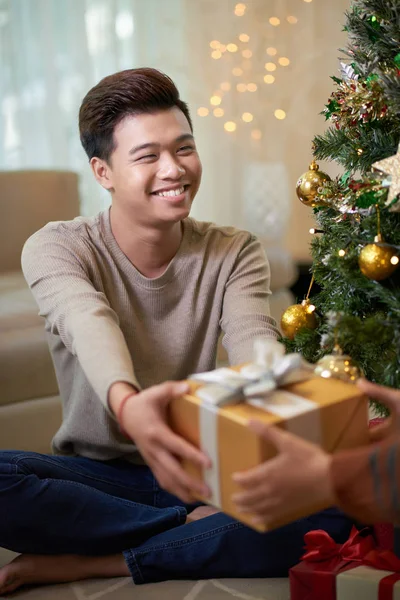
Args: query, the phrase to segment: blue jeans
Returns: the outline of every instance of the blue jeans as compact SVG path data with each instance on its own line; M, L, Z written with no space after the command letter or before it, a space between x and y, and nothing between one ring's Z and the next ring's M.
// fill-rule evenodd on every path
M265 534L260 534L221 513L184 525L187 513L194 509L160 488L148 467L134 465L120 459L101 462L82 457L51 456L21 451L1 451L0 456L0 546L16 552L42 554L108 555L123 552L128 567L136 584L175 579L203 579L229 577L286 577L289 568L298 561L303 551L303 537L306 532L315 529L325 529L338 543L347 540L352 522L335 508L327 510Z

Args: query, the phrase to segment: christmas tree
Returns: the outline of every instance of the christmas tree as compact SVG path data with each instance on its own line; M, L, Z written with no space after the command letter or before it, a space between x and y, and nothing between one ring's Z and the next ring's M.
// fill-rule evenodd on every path
M339 163L342 175L333 180L319 170L315 161L299 180L297 186L298 195L303 203L313 208L317 223L310 247L313 259L312 276L320 291L307 297L303 303L289 308L282 317L282 326L288 351L300 351L309 362L320 362L327 376L336 374L350 377L357 366L368 379L384 385L400 388L400 272L398 268L400 249L400 0L355 0L346 16L345 28L349 38L347 48L341 51L340 77L333 77L334 90L323 112L330 125L324 135L313 138L314 160L331 160ZM343 360L342 353L349 356Z

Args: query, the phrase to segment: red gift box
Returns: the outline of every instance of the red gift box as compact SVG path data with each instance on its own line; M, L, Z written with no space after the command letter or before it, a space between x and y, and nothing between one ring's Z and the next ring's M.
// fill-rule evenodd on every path
M368 597L377 600L393 600L393 588L396 582L400 581L400 560L390 551L377 550L374 539L368 528L359 532L353 527L349 540L342 545L337 543L325 532L321 530L312 531L305 535L306 550L301 563L289 570L291 600L343 600L358 597L362 600L367 598L365 591L369 585L371 593ZM337 580L338 575L340 580L340 587ZM339 595L336 594L339 586ZM360 589L361 584L365 589Z

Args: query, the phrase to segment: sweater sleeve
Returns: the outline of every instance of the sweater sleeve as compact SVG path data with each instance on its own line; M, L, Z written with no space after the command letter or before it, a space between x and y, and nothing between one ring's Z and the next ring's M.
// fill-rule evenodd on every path
M140 389L136 379L129 351L119 324L118 316L110 306L105 294L95 288L89 276L85 260L86 249L82 241L68 233L68 240L65 233L45 228L30 237L25 245L22 254L22 267L25 278L39 307L39 315L45 317L47 330L58 336L69 352L77 358L89 382L104 406L108 410L108 392L111 385L118 381L124 381Z
M268 298L270 294L270 268L262 245L253 235L242 248L238 255L225 288L222 313L220 323L224 335L223 344L227 351L230 364L238 364L251 360L253 356L253 341L255 337L264 336L276 338L280 335L275 322L270 315Z
M359 521L369 524L379 522L399 522L400 514L400 436L392 436L370 446L339 452L332 457L331 470L332 481L338 503L342 510Z

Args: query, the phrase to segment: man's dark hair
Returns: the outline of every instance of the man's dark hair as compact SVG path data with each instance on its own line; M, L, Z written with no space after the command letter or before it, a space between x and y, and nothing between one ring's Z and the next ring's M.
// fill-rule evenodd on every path
M89 159L95 156L108 162L112 153L115 148L114 131L119 122L128 116L133 116L144 113L151 113L177 107L183 112L189 123L191 130L193 130L192 122L187 104L180 99L178 90L173 81L165 74L155 69L149 68L139 68L121 71L104 78L86 94L82 102L79 113L79 127L81 143Z

